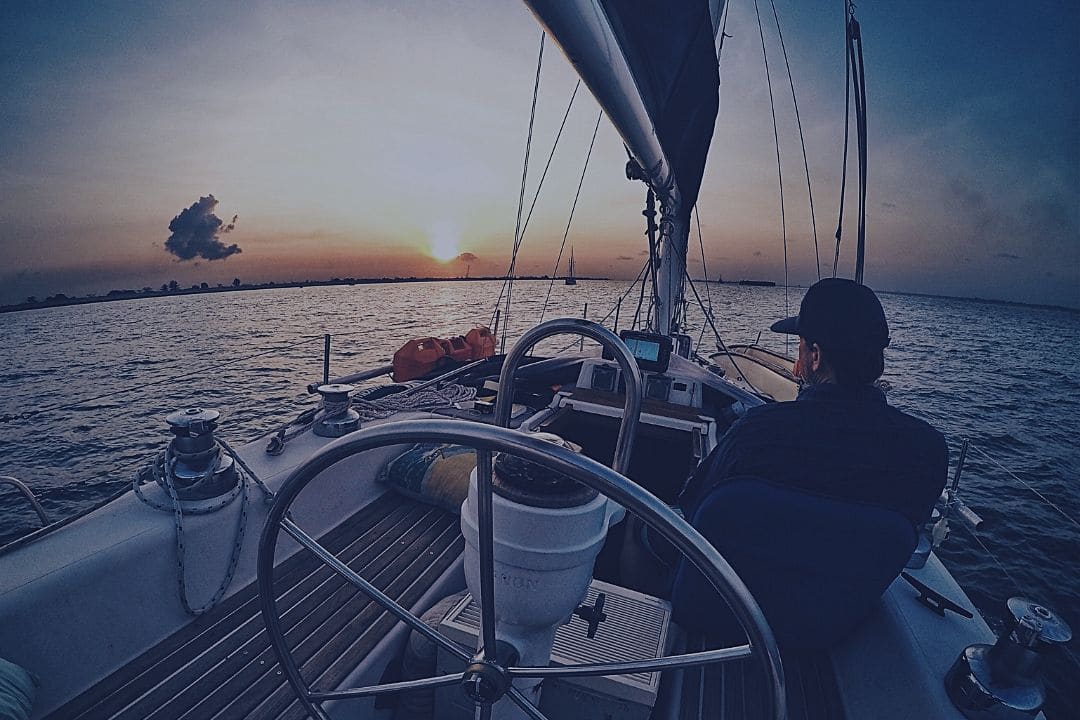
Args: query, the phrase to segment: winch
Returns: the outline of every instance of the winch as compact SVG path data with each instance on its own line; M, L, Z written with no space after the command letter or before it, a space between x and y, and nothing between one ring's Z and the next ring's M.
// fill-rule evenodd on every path
M222 452L213 435L220 413L215 410L193 407L176 411L167 415L166 420L174 436L170 442L168 456L173 462L169 470L171 483L178 498L185 501L214 498L226 494L237 486L238 478L233 458Z
M521 666L548 666L556 629L570 619L585 597L592 575L594 562L606 538L610 525L620 520L625 512L622 507L591 489L512 456L500 455L494 463L493 494L493 537L496 637L513 648ZM467 498L462 507L461 526L466 541L465 556L466 579L474 597L480 597L477 504L477 477L474 469ZM526 718L521 710L504 698L493 706L493 718ZM539 703L540 679L519 679L513 684L535 703ZM572 448L558 436L541 433L537 436Z
M322 437L341 437L358 429L360 425L360 416L355 410L351 409L350 393L356 388L352 385L337 383L320 385L317 389L322 398L322 411L312 428L313 433Z
M1020 597L1013 597L1006 602L1013 619L1012 627L1000 636L994 645L974 644L965 648L946 675L945 684L950 699L968 720L1020 720L1036 716L1045 702L1046 691L1039 673L1041 658L1054 647L1068 642L1072 636L1070 627L1056 614L1039 603Z

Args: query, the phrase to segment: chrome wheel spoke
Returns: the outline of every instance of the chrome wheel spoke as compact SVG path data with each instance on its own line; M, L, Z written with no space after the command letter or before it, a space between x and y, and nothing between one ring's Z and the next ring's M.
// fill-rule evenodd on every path
M281 522L282 529L308 550L391 614L417 632L468 664L472 657L451 641L430 627L406 609L362 577L316 541L290 519L283 518Z
M477 512L479 555L479 571L482 643L483 659L489 661L496 661L494 574L492 478L492 454L489 450L477 449L477 493L478 505Z
M455 673L441 676L395 682L357 688L350 688L336 691L320 692L313 691L308 693L309 699L316 702L331 700L373 696L391 693L408 691L420 689L441 687L456 684L461 681L461 673Z
M749 644L730 647L656 658L618 663L605 663L581 665L542 667L512 667L507 669L507 673L512 677L546 678L553 677L573 677L623 675L657 671L731 661L751 657L754 651Z
M522 693L518 689L511 686L506 695L520 708L534 720L548 720L548 718L542 713L538 707L534 704Z

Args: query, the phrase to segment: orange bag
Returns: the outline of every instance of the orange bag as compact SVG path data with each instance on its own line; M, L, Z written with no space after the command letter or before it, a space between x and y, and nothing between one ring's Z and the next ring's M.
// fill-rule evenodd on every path
M471 360L478 360L491 357L495 354L495 340L491 332L487 327L477 326L468 332L464 339L471 349Z
M436 338L429 337L413 339L407 342L393 355L393 378L395 382L405 382L425 375L438 367L444 358L448 358L448 352L442 341Z
M472 349L463 336L456 336L445 340L440 340L448 354L453 360L461 362L467 362L473 359L472 354Z

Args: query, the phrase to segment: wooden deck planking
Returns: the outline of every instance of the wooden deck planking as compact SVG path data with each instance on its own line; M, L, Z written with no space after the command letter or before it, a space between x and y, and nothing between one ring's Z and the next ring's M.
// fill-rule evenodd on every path
M682 705L679 720L767 720L764 710L765 687L764 674L757 659L751 658L715 664L685 671L682 697ZM797 653L784 652L781 657L784 664L789 720L843 720L844 714L834 673L827 652Z
M250 583L205 616L201 616L49 715L47 720L177 720L188 718L273 716L276 708L286 709L295 699L278 666L263 627L255 583ZM416 602L431 583L458 558L464 545L454 515L388 493L320 538L320 542L381 589L407 606ZM300 551L280 563L275 581L283 625L299 660L325 675L325 683L344 676L394 626L395 619L306 551ZM331 651L321 646L333 641Z

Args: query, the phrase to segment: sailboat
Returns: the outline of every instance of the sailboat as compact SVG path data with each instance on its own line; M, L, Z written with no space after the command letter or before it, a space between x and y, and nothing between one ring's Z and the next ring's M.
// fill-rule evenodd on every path
M392 383L359 391L353 385L386 375L388 367L371 368L320 383L321 408L268 437L234 448L220 438L221 415L209 408L182 408L165 418L171 438L125 494L74 518L48 526L0 550L0 653L17 668L8 672L33 718L534 718L961 718L973 702L1015 707L1024 700L980 683L990 646L1030 668L1032 656L1066 636L1057 617L1036 603L1015 603L1018 631L998 641L923 537L903 578L891 584L873 614L833 648L808 655L782 653L757 601L724 558L673 509L679 486L742 411L794 390L784 359L725 354L731 372L697 363L682 324L687 235L717 111L716 47L722 2L691 1L641 6L594 0L529 0L530 8L600 102L629 150L628 174L647 185L650 241L655 292L646 328L619 333L584 319L553 319L528 329L505 355L495 355L487 328L461 338L412 340ZM663 542L694 565L725 600L746 637L719 646L680 628L649 570L664 561ZM604 355L530 356L536 343L566 333L597 341ZM972 517L953 487L943 501L944 518ZM767 376L776 388L772 397L757 390ZM474 448L462 461L455 447Z
M565 278L565 285L576 285L577 281L575 277L573 248L572 246L568 266L567 275Z

